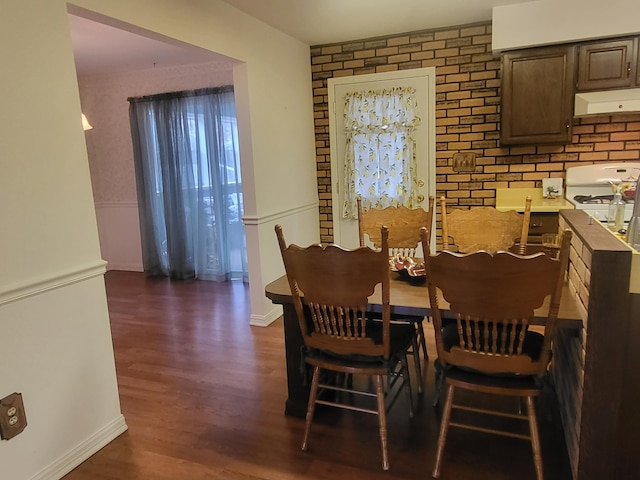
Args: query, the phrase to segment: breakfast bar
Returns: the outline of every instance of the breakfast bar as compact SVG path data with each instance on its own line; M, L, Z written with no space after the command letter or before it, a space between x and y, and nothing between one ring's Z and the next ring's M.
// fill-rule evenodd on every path
M636 347L640 341L640 282L639 253L631 248L603 224L582 209L560 211L560 228L569 228L574 232L569 269L569 287L572 291L584 318L583 327L577 335L562 329L557 334L550 373L558 399L568 453L575 479L608 478L632 478L624 475L637 470L637 459L640 455L640 444L637 440L637 433L640 428L640 412L637 407L640 397L640 390L637 380L640 376L640 350Z

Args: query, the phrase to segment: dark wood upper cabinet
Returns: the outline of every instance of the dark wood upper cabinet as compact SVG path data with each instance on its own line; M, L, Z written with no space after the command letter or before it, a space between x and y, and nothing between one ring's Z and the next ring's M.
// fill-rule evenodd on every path
M640 87L640 39L636 39L636 53L635 57L636 63L636 77L635 84Z
M575 77L575 46L571 45L558 46L520 50L502 54L501 124L501 143L505 145L526 144L569 143L571 139Z
M639 52L637 38L628 38L580 45L578 52L578 73L577 90L582 91L632 87L638 85L639 72L637 70Z

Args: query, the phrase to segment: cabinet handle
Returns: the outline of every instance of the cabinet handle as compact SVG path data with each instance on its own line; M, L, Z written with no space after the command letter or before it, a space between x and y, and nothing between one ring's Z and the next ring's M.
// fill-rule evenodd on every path
M627 64L627 77L629 77L631 72L631 64L629 61Z

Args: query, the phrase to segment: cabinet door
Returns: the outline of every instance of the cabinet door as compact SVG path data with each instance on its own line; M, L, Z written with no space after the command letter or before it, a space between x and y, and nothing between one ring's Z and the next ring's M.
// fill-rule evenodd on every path
M579 46L578 57L578 80L577 87L578 91L630 87L634 85L636 74L637 54L635 50L636 40L632 39L619 40L586 44Z
M636 65L635 69L636 73L635 85L640 87L640 39L636 39L636 43L635 44L636 50L635 59Z
M559 213L555 212L534 212L536 213L531 213L529 230L528 243L535 244L542 244L542 235L546 233L558 233L559 217Z
M561 46L557 47L539 48L510 52L502 54L501 129L501 141L503 145L519 144L569 143L571 136L571 123L573 112L575 46Z

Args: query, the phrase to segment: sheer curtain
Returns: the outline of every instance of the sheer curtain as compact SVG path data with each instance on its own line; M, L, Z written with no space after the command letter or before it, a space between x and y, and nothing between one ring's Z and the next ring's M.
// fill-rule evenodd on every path
M415 127L420 123L415 89L411 87L400 87L386 90L347 93L345 101L344 125L346 137L346 153L344 177L345 200L343 206L343 218L357 218L356 197L361 196L364 209L403 205L413 209L417 204L417 185L415 145Z
M196 278L221 281L237 278L247 281L246 242L242 223L243 207L233 87L217 88L164 94L128 99L130 103L130 117L141 228L144 271L150 275L163 275L178 279Z

